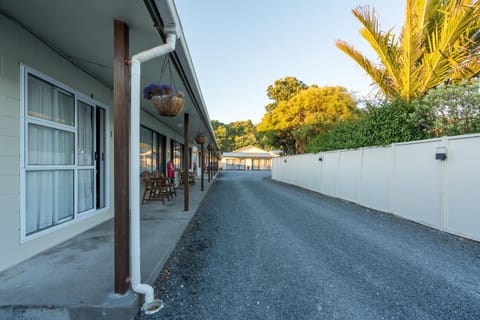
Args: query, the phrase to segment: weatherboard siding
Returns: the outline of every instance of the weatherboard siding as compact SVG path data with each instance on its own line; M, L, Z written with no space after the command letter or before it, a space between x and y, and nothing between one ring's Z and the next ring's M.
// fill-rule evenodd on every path
M21 244L20 225L20 203L21 199L20 188L20 141L21 137L20 130L21 121L20 116L21 109L20 102L20 67L22 63L88 96L93 95L95 100L108 106L112 105L112 91L98 82L51 50L28 32L0 14L0 37L2 41L0 49L0 207L0 264L0 271L16 264L44 250L92 227L112 217L114 212L111 204L109 209L29 241ZM113 154L113 141L108 133L110 149L108 153ZM113 186L113 174L107 172L107 177L110 177L109 186ZM110 187L110 200L113 196L111 192L114 189ZM110 168L113 168L112 159L110 159ZM110 128L112 127L110 111Z

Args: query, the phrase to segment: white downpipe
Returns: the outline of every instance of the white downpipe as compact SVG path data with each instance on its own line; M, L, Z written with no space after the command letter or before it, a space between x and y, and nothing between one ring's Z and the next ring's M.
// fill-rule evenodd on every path
M130 259L131 277L131 286L134 291L145 296L145 306L151 304L154 300L154 289L149 285L141 283L141 271L140 262L141 258L140 239L140 171L139 167L140 121L141 63L161 56L167 54L175 49L175 44L177 36L173 33L169 33L165 44L156 47L136 54L131 58L131 105L130 128L130 209L130 245L131 255Z

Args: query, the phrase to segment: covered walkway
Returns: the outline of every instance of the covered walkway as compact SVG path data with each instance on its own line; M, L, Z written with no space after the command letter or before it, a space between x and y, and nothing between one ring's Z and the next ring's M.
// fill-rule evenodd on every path
M132 319L138 311L140 304L138 296L130 291L124 296L114 294L114 255L113 218L20 264L0 273L0 319L47 319L51 320L82 319ZM183 212L183 191L177 192L177 198L163 204L157 201L141 205L141 215L142 281L148 284L153 284L159 273L212 184L205 181L205 192L200 191L201 185L199 181L190 187L190 211Z

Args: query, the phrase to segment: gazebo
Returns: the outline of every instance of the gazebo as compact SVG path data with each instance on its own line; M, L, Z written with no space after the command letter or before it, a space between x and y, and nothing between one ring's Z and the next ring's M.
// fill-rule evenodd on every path
M222 154L222 168L225 170L271 170L271 159L275 157L279 157L275 153L264 150L254 146L249 146L242 148L238 149L232 152L226 152Z

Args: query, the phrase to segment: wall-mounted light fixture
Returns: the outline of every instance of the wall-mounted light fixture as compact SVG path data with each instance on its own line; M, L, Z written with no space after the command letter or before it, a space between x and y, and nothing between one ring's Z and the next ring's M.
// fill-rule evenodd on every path
M436 147L435 158L437 160L446 160L447 156L447 148L445 147Z
M321 156L319 156L318 161L322 162L323 161L323 157Z

